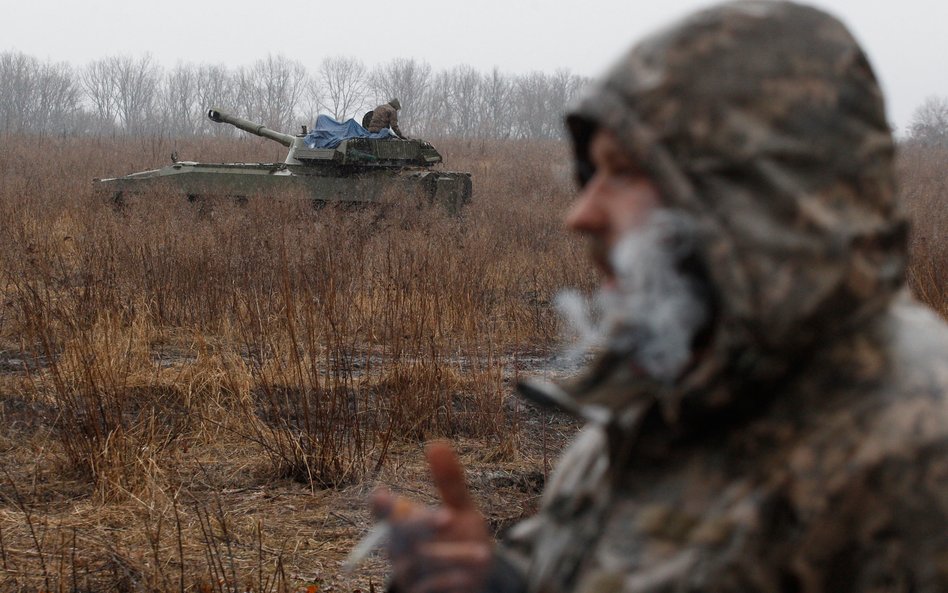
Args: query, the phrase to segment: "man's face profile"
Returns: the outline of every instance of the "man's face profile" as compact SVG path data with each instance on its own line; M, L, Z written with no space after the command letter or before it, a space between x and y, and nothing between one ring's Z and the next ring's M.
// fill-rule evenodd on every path
M595 172L583 188L565 220L566 226L573 231L586 235L591 240L591 258L602 273L604 285L610 286L616 283L616 272L609 256L627 233L644 225L652 212L660 206L661 202L658 188L648 175L625 152L613 132L600 128L594 133L589 146L589 158Z
M683 212L663 207L658 186L625 150L613 132L601 128L592 135L588 149L589 166L594 170L566 218L567 227L588 237L591 243L591 258L603 275L602 288L588 299L570 291L561 292L557 303L577 338L573 351L580 352L602 349L623 354L640 373L665 381L673 381L690 359L693 338L708 320L710 305L698 279L682 270L680 263L694 251L694 220Z

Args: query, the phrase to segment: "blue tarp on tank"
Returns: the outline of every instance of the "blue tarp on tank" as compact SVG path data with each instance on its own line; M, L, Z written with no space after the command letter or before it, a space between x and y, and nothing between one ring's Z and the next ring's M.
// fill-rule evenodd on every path
M326 115L318 115L312 131L303 138L307 147L315 149L320 148L324 149L335 148L344 140L350 138L360 138L383 139L395 136L389 128L383 129L376 133L371 133L353 119L349 119L344 122L339 122Z

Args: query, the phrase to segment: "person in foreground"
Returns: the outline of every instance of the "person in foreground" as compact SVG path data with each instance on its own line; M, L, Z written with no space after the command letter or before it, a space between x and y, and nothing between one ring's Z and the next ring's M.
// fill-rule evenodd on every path
M380 490L372 501L376 515L392 523L393 588L406 593L467 592L612 592L932 593L948 591L948 331L944 323L904 291L907 227L896 201L893 165L894 148L879 86L861 49L843 25L821 11L791 3L748 0L709 8L639 43L610 70L568 117L581 192L566 221L568 227L589 237L603 281L589 320L574 299L567 302L585 345L597 352L581 376L568 382L527 381L520 390L530 398L576 413L588 423L564 454L546 487L540 513L515 526L495 545L466 488L462 470L447 444L431 445L427 457L444 504L432 510Z

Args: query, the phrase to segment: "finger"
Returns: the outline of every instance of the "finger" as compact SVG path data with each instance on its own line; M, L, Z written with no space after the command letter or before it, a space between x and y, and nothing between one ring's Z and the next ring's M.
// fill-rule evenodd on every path
M448 443L444 442L434 442L427 447L426 454L433 480L439 492L444 505L455 510L468 510L476 508L468 490L465 480L463 469L457 457Z

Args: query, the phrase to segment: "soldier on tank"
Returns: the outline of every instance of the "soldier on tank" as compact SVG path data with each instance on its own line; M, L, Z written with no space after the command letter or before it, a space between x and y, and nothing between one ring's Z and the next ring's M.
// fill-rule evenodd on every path
M370 112L372 114L370 119L367 112L365 119L369 119L369 123L366 127L369 132L376 133L385 128L390 128L398 138L407 139L398 127L398 117L397 113L401 108L400 102L397 98L393 98L387 103L380 105Z
M581 192L565 222L591 240L593 260L602 272L601 309L587 336L598 353L581 376L568 382L527 381L523 394L583 417L588 424L563 456L545 489L541 510L494 543L464 484L463 470L446 444L431 445L427 458L444 504L432 510L380 490L374 498L375 513L392 524L393 587L404 592L601 592L932 593L948 591L948 328L905 292L906 223L896 201L893 142L879 85L859 45L839 21L816 9L787 2L744 0L706 9L635 45L589 92L567 119Z

